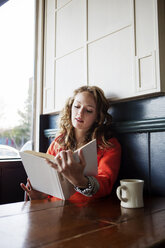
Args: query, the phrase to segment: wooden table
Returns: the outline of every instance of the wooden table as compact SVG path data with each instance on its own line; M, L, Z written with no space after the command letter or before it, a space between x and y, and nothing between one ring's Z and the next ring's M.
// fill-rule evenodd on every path
M76 204L66 201L45 200L29 202L22 202L3 205L0 205L0 247L4 248L9 247L9 248L30 247L61 248L65 247L70 248L88 248L92 247L97 248L125 248L134 247L138 248L147 247L165 247L165 198L145 198L144 203L144 208L136 209L125 209L120 207L120 203L116 196L109 196L109 197L85 203Z

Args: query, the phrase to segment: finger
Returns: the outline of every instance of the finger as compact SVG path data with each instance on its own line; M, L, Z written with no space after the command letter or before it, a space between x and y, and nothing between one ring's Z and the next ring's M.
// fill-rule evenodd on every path
M58 170L58 168L57 164L53 163L49 163L51 167L57 170Z
M55 162L50 161L49 159L45 159L46 161L50 166L55 165Z
M26 187L22 182L20 185L22 189L28 193L29 193L30 189L29 191L28 187Z
M54 163L50 160L48 159L45 159L47 163L51 165L52 164Z
M67 155L67 161L68 165L71 165L74 160L73 156L73 152L70 150L68 150L66 151Z
M27 201L29 200L29 195L27 187L22 183L20 183L21 188L25 191L24 200Z
M58 154L55 158L55 163L57 167L57 171L60 172L62 171L62 160L60 154Z
M24 187L27 187L22 183L20 183L20 187L24 190Z
M28 177L27 181L29 185L28 184L29 188L30 189L32 190L33 188L29 179Z
M29 196L27 192L25 194L25 201L28 201L29 200Z
M56 164L58 165L56 166L61 165L61 158L60 153L58 154L57 155L54 159L55 160L55 164Z
M47 160L48 164L53 168L57 170L59 172L61 172L61 165L62 161L61 163L61 158L59 154L54 158L54 162L53 162L49 160Z
M67 155L66 151L61 151L60 154L60 158L65 161L66 161L67 157Z
M53 168L57 170L58 170L58 167L56 163L51 161L48 159L46 159L47 163Z
M66 151L62 151L60 152L61 162L61 166L64 168L66 166L67 162L67 155Z

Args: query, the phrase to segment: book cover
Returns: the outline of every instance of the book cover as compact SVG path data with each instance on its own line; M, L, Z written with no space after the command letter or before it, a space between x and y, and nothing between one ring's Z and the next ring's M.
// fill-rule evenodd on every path
M54 162L54 156L46 153L37 152L33 151L26 151L20 152L20 156L21 156L24 167L28 177L30 180L33 188L41 192L57 197L61 199L69 199L71 195L75 193L74 187L70 182L47 163L46 159L51 160L49 161ZM84 170L84 175L89 175L93 176L97 175L98 171L97 158L97 153L96 140L93 140L79 149L83 149L83 154L86 162L86 166ZM74 159L79 163L78 150L74 152Z

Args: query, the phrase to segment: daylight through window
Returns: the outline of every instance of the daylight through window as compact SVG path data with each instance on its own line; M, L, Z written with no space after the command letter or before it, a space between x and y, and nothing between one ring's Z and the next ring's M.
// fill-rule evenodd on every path
M19 151L25 149L32 149L32 106L33 84L34 54L34 0L10 0L0 7L0 71L1 69L0 76L0 159L19 158Z

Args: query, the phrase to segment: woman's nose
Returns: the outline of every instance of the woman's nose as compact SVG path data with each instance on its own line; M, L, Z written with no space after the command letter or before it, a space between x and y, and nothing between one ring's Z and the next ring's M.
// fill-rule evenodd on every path
M79 112L79 116L82 116L84 111L83 108L80 108L78 114Z

